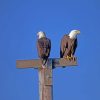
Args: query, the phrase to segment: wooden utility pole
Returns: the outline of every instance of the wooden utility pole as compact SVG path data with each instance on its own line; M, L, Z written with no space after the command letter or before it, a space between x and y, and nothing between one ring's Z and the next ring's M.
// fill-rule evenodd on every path
M53 91L52 87L53 89L52 78L52 70L55 66L56 69L56 67L60 67L64 66L66 67L71 66L75 66L77 65L77 61L76 59L74 60L66 60L62 58L52 58L48 59L46 66L46 68L42 68L41 65L42 65L40 59L26 60L17 60L16 62L17 68L34 68L38 69L39 73L39 90L40 100L53 100L53 96L52 93L53 95Z

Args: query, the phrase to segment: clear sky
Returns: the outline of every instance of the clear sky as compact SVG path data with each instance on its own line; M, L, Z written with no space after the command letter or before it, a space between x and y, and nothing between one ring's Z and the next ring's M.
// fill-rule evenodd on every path
M38 71L33 69L16 69L16 59L33 59L38 58L37 52L36 43L37 38L36 33L41 30L46 32L47 36L51 39L52 43L51 53L50 57L54 58L59 57L59 53L60 41L62 37L65 33L69 33L73 29L78 29L82 32L78 37L78 47L76 53L77 58L78 56L78 66L76 67L61 68L57 68L53 70L53 96L54 100L100 100L100 0L0 0L0 100L39 100L38 87Z

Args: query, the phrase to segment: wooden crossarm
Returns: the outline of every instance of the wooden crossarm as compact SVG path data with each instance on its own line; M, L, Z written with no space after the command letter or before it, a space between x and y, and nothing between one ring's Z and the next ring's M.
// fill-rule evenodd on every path
M30 60L17 60L16 62L17 68L37 68L41 66L42 65L40 59L34 59ZM57 67L67 66L65 67L70 66L76 66L77 64L77 58L74 62L74 60L69 61L71 60L67 60L62 58L50 58L48 59L52 59L52 66Z
M41 66L41 62L40 59L34 59L30 60L17 60L16 63L16 67L19 68L39 68L37 67Z

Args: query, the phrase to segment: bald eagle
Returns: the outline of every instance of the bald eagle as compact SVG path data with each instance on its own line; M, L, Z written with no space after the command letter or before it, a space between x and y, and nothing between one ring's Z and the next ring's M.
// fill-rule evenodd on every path
M47 38L44 32L41 31L37 33L38 38L37 43L37 45L38 55L41 60L42 64L42 67L45 68L45 65L47 61L50 54L51 46L51 42L49 38Z
M77 35L81 32L78 30L72 30L69 34L65 34L61 40L60 51L60 57L63 58L67 59L68 60L74 59L75 61L75 59L74 55L77 47Z

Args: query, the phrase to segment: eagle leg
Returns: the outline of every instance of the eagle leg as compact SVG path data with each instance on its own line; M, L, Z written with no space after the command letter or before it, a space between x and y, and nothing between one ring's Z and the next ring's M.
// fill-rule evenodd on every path
M42 64L42 68L46 68L45 65Z
M45 63L46 65L46 60L44 59L42 59L42 68L46 68Z

